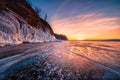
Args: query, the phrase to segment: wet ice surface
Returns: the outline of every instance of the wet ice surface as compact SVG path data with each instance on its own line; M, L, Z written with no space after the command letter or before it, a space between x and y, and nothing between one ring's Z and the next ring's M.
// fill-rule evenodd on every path
M14 51L16 51L16 55L14 55L0 59L0 79L7 80L120 80L120 42L100 42L80 41L65 41L63 42L41 43L29 44L24 44L14 47L10 48L2 49L0 49L0 55L4 54L8 54L5 52L9 52L9 54L13 54L11 53ZM24 51L19 54L17 52L20 48L21 52L22 50ZM14 50L12 49L13 48L14 48ZM12 50L11 52L9 51Z

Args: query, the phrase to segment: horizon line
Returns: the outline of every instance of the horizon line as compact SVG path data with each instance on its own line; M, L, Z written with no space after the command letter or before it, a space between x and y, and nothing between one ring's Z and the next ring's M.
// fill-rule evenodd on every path
M120 39L83 39L85 40L79 40L81 41L120 41ZM74 40L78 40L80 39L72 39ZM71 39L70 41L72 41Z

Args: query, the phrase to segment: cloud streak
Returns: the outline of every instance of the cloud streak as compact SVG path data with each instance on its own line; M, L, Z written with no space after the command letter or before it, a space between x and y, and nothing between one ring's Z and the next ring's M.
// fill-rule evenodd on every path
M81 14L76 16L70 17L61 18L54 16L53 15L52 22L51 21L53 28L56 33L59 33L67 35L69 38L69 39L73 38L80 39L82 38L87 39L103 39L120 38L119 33L120 35L120 18L118 17L107 17L106 15L106 17L102 14L92 13L88 13L90 14Z

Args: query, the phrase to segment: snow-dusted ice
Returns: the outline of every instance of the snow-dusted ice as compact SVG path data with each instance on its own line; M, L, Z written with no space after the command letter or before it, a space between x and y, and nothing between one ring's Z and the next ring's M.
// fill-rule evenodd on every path
M0 48L0 79L7 80L120 80L120 42L114 42L86 41L65 41L61 42L39 43L21 44L14 46Z
M0 46L4 44L1 44L2 43L18 44L25 42L23 41L28 42L42 42L46 41L47 42L56 40L56 38L50 33L50 29L49 28L45 28L45 31L43 31L42 27L41 29L42 24L39 25L40 28L38 29L35 28L29 24L22 18L17 14L14 12L10 10L9 9L9 13L6 11L1 11L0 13ZM45 25L44 27L46 27Z

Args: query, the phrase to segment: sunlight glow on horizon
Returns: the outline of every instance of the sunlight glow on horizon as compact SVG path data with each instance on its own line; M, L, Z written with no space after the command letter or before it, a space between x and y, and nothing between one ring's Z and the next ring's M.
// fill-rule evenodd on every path
M120 22L119 18L115 17L101 17L105 15L101 14L92 13L90 14L85 14L73 17L63 18L61 19L57 17L53 17L52 23L53 29L56 33L64 34L71 40L86 40L87 38L87 40L91 39L89 40L106 39L120 39L120 25L119 20Z
M80 37L79 36L78 40L86 40L84 38Z

